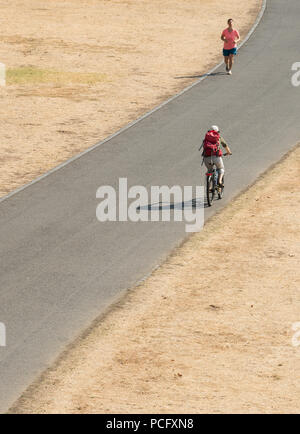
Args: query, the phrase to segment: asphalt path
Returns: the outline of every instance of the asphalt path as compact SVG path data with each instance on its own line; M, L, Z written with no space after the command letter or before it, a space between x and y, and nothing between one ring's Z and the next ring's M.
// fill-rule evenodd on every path
M0 252L1 260L0 283L0 321L6 325L7 347L0 347L0 411L4 412L20 394L61 352L68 344L128 288L134 285L164 259L170 251L187 237L184 222L112 222L100 223L96 218L96 191L99 186L110 185L117 189L119 177L127 177L129 185L157 186L166 185L202 185L204 180L204 169L200 167L200 157L197 149L207 128L212 124L219 125L234 154L226 160L226 190L224 198L205 210L206 220L252 182L300 140L300 88L291 85L292 64L300 60L299 0L269 0L263 17L255 32L239 52L232 77L217 73L225 71L223 66L205 79L117 135L24 189L0 202Z

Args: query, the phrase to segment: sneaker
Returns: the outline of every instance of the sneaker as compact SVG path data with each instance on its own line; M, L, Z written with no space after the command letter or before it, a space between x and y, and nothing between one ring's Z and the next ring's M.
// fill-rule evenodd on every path
M228 74L231 75L232 75L232 71L230 70L228 70Z

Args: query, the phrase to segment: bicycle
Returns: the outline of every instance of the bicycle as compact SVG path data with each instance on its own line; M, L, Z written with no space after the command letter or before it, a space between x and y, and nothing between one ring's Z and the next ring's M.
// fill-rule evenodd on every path
M207 202L209 207L212 206L213 201L216 195L218 195L218 200L222 199L224 191L224 181L225 177L223 175L223 181L222 186L221 188L218 184L218 179L219 175L217 170L215 166L214 166L212 171L206 173L206 190ZM224 154L225 157L229 154Z

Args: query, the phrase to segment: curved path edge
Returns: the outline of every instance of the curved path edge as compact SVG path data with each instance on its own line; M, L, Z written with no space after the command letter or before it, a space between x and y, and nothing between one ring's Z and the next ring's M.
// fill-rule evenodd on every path
M193 83L149 111L135 120L131 122L116 132L110 135L106 138L85 150L46 172L42 175L34 179L30 182L14 190L1 198L0 199L0 203L41 180L64 167L72 162L76 160L107 142L127 130L155 112L170 102L174 100L207 78L207 76L217 70L223 63L222 61L214 67ZM261 9L257 17L255 22L245 38L238 47L239 50L250 38L259 24L265 12L267 4L267 0L261 0L263 1Z

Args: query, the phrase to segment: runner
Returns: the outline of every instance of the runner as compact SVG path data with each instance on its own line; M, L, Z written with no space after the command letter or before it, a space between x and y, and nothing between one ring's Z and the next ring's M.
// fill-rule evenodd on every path
M230 76L232 73L232 68L234 61L234 57L237 53L237 43L240 39L240 37L239 32L235 29L233 27L233 19L229 18L231 19L228 19L228 27L223 31L221 36L221 40L224 41L224 46L223 53L226 66L226 70Z

